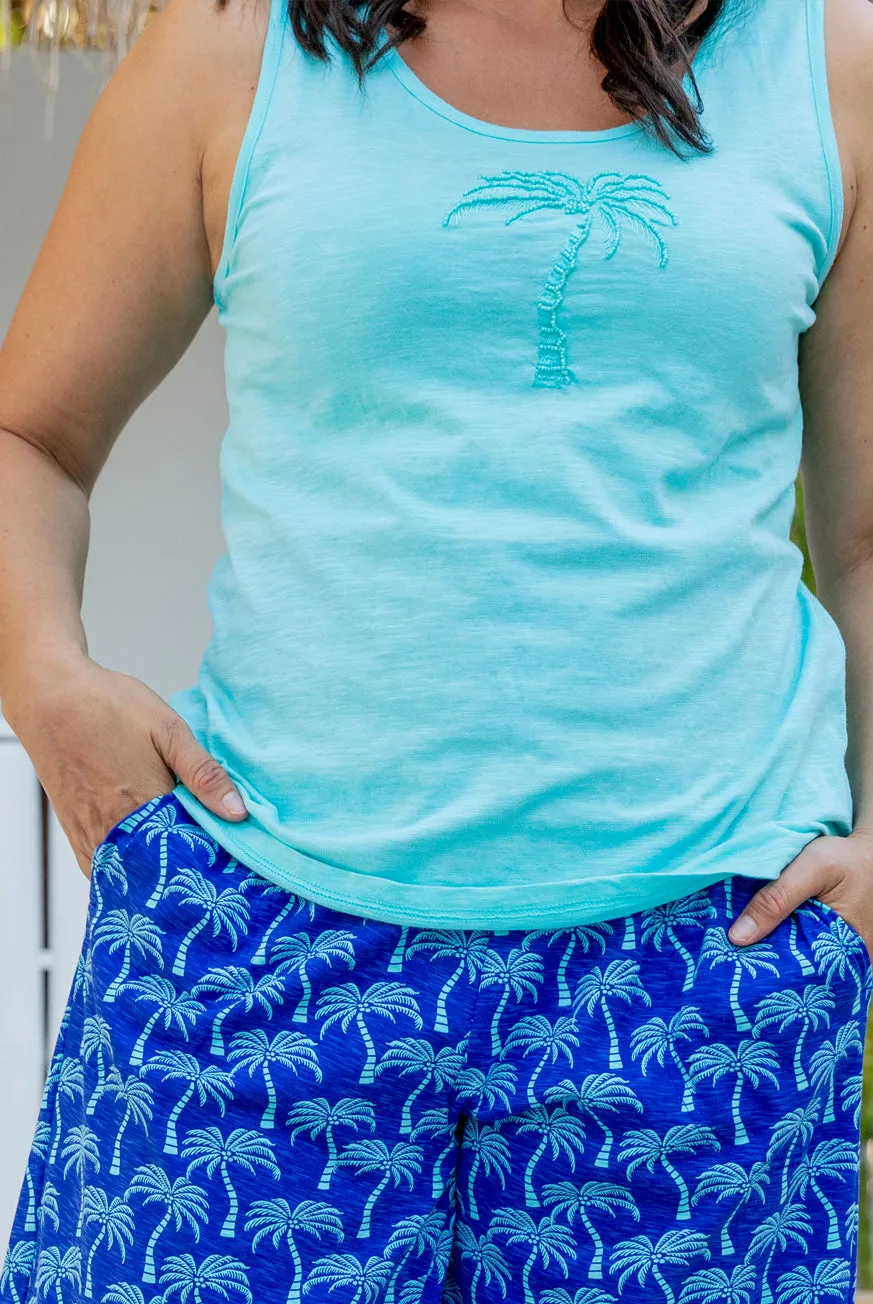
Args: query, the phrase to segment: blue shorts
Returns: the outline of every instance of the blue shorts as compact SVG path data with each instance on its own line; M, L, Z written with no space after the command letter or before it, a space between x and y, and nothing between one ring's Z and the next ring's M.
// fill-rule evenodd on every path
M663 907L585 927L506 933L412 929L340 914L284 892L232 859L167 793L116 826L95 853L86 938L51 1068L0 1288L2 1304L307 1304L437 1304L447 1302L542 1304L704 1304L728 1299L739 1304L851 1304L854 1286L862 1048L871 983L870 960L860 937L827 906L811 900L763 942L742 951L728 942L725 930L758 884L740 876Z

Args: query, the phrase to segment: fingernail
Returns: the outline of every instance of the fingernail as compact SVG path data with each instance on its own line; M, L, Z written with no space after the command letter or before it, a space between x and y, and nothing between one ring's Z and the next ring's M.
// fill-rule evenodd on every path
M734 924L729 931L729 936L732 941L737 942L747 942L754 936L757 931L757 927L753 919L749 916L741 916Z
M235 791L231 791L224 796L221 802L222 807L226 811L228 815L235 817L242 816L248 814L247 809L240 795Z

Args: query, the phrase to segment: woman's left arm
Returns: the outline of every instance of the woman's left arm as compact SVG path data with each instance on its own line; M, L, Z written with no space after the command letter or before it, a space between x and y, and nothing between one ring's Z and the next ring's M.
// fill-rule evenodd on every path
M760 940L809 897L821 898L859 931L873 954L873 143L869 134L873 115L873 4L868 0L825 0L831 99L842 163L847 212L839 252L816 302L816 324L802 337L800 355L804 426L802 473L808 539L818 596L839 627L847 649L848 767L854 802L854 829L849 837L819 837L810 842L777 879L761 887L730 930L731 940L742 945Z

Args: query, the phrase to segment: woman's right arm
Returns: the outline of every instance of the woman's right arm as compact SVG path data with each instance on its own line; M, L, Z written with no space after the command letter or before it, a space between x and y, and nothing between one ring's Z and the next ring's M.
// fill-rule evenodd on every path
M244 97L252 94L265 22L262 4L254 12L236 2L220 12L210 0L172 0L136 43L101 95L82 136L64 193L0 353L0 697L5 715L27 750L85 873L105 832L135 806L183 781L205 805L224 818L244 818L246 808L228 776L196 741L184 721L142 682L99 666L89 657L80 610L89 536L89 495L113 444L129 417L181 358L212 306L212 272L220 237L214 177L225 178L245 125ZM212 188L204 204L204 174Z

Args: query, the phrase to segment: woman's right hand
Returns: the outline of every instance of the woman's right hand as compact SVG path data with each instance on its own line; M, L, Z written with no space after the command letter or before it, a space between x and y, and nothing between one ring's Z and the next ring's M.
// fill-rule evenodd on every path
M89 878L93 852L113 827L146 801L172 791L180 779L207 808L225 820L241 820L247 813L241 795L224 770L197 741L186 722L157 694L134 677L109 670L85 656L60 671L42 672L38 689L31 680L26 700L4 705L4 713L30 758L84 874Z

